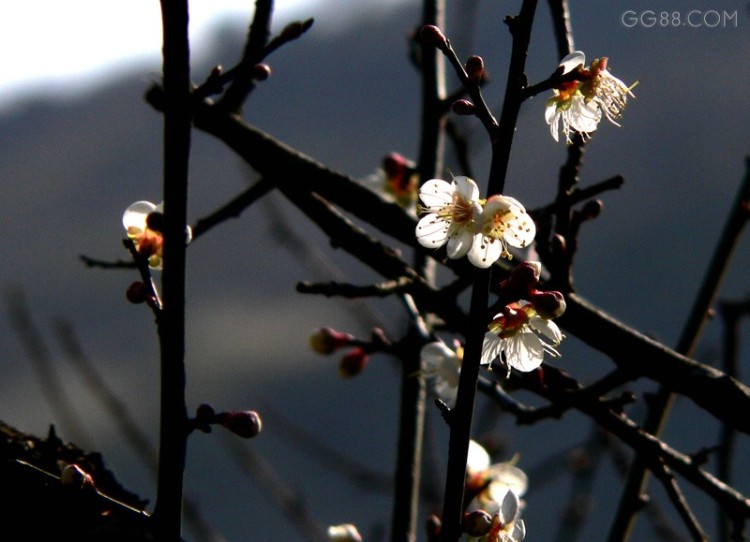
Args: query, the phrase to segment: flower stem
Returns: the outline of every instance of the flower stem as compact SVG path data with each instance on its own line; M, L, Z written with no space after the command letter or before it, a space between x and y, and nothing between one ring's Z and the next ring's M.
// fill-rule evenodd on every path
M465 476L472 422L483 340L487 323L486 318L489 295L490 269L477 269L475 273L470 308L469 324L466 339L466 345L460 373L457 397L455 407L449 414L450 429L448 461L440 542L455 542L460 537L463 508Z

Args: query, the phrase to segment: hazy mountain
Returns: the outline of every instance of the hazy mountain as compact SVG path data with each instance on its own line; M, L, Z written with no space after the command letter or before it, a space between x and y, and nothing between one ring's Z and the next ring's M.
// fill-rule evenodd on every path
M621 20L625 2L606 6L588 1L574 4L573 21L579 46L592 58L608 55L613 73L628 82L641 79L621 126L603 125L590 143L581 180L585 186L620 173L627 179L624 189L604 195L604 215L583 229L575 279L581 293L629 323L674 344L708 262L745 167L749 143L747 136L750 37L742 30L749 22L745 11L738 14L738 27L625 27ZM209 401L219 408L267 408L269 415L262 437L246 445L261 452L300 494L323 524L357 522L364 532L388 525L389 494L381 491L360 491L337 472L313 459L281 423L280 416L388 476L393 467L398 382L390 360L375 358L362 376L345 382L336 376L336 360L310 354L306 341L310 330L325 324L362 334L378 319L397 334L400 311L389 302L377 304L373 316L328 299L299 296L293 289L298 280L327 279L333 267L358 284L377 279L367 269L328 248L325 239L275 194L202 239L189 248L188 378L191 407ZM2 287L8 291L20 288L49 345L52 363L93 441L78 444L102 451L124 484L151 498L154 486L62 354L51 329L54 317L72 320L89 356L155 440L157 421L157 350L152 318L146 309L126 303L123 292L136 277L133 272L87 269L79 260L80 253L110 261L124 258L120 217L127 204L140 199L161 199L161 118L141 99L160 66L145 66L120 75L76 100L32 99L0 117L0 242L3 246ZM271 57L272 78L260 85L245 110L246 118L289 144L331 166L361 178L373 172L384 154L394 150L413 157L418 146L419 82L407 57L409 36L419 18L419 6L409 5L357 23L348 20L335 32L311 33ZM302 539L250 479L239 472L216 434L191 438L187 489L228 540ZM537 97L523 108L507 190L533 207L548 203L565 150L551 139L543 119L544 97ZM0 418L25 430L45 433L49 423L61 424L43 398L33 370L7 317L1 321ZM205 134L194 133L189 218L196 220L244 189L254 177L231 152ZM482 54L493 79L486 96L493 105L501 100L510 41L502 21L506 5L479 3L480 19L471 24L469 3L461 3L463 22L447 28L462 56ZM498 423L509 432L509 451L520 451L522 468L533 468L548 456L550 433L561 451L589 437L589 423L571 414L563 423L517 428L507 419ZM531 539L550 539L567 500L567 486L553 488L533 481L526 518ZM546 77L559 61L548 35L550 19L541 5L527 72L533 81ZM232 65L239 55L243 28L232 25L219 31L209 63L194 67L194 79L199 83L213 64ZM570 340L560 363L585 381L611 366ZM739 248L722 296L736 298L746 294L750 247L745 239ZM694 424L695 414L686 404L669 427L677 434L694 434L695 450L714 438L715 426ZM483 150L476 157L476 176L481 185L488 161L482 132L475 123L461 122ZM446 448L440 417L431 417L435 449L440 456ZM718 349L719 326L712 325L702 352ZM616 483L601 488L602 501L619 496ZM612 508L596 508L597 526L606 525ZM442 484L442 470L424 474ZM458 175L458 165L450 158L447 165Z

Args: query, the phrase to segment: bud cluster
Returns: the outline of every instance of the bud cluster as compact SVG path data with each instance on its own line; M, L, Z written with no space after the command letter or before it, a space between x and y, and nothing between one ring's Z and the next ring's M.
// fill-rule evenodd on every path
M343 348L349 348L348 352L341 358L339 365L339 375L345 378L349 378L357 375L363 371L369 361L371 352L380 351L388 347L390 343L381 329L373 328L371 334L371 340L363 341L347 333L340 332L329 327L323 327L314 332L309 339L310 346L315 352L325 355L330 355Z

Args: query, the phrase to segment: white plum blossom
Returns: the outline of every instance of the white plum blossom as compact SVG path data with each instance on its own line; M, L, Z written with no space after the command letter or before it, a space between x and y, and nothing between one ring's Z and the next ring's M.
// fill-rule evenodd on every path
M149 267L156 269L161 269L162 265L164 237L160 218L164 211L163 203L155 204L148 201L137 201L129 206L124 212L122 218L122 223L126 231L128 238L132 240L137 251L148 258ZM185 227L185 241L188 245L192 239L192 231L189 225Z
M474 244L468 254L469 261L476 266L482 268L487 268L501 257L512 259L508 246L519 248L524 248L532 243L535 237L536 229L534 222L527 213L523 205L514 198L501 195L496 195L489 197L483 207L479 232L474 239Z
M556 95L548 100L545 112L545 120L549 125L551 134L555 141L559 141L560 123L567 143L571 143L571 133L580 132L586 138L590 132L595 131L601 118L601 113L594 103L587 103L577 88L564 88L562 89L554 89Z
M421 374L432 380L432 389L436 396L450 408L455 406L459 381L461 363L463 355L463 348L456 344L454 350L441 341L437 341L424 345L420 353L421 364Z
M597 129L598 124L603 116L616 125L626 105L628 96L634 97L631 91L635 84L629 87L610 73L607 69L608 58L594 59L588 68L584 67L585 55L580 51L575 51L563 59L559 66L563 68L562 76L578 69L577 79L563 82L553 89L555 95L546 102L545 119L549 126L552 137L557 141L559 140L560 123L567 143L571 143L571 133L580 132L584 138Z
M339 525L329 526L327 531L329 542L362 542L362 538L355 525L351 524L341 524Z
M469 508L481 508L491 513L495 512L499 505L491 503L501 503L507 491L511 490L519 497L524 495L528 487L528 478L524 471L514 465L513 461L496 463L492 464L490 456L483 446L473 440L470 440L468 452L467 469L467 493L476 495Z
M585 100L596 104L608 120L616 126L620 126L618 122L627 103L628 96L633 97L632 88L636 86L638 82L629 87L619 79L613 76L607 69L608 57L593 60L588 70L591 78L581 84L581 91L585 97Z
M429 180L419 189L425 215L417 223L416 234L419 243L428 248L438 248L446 244L447 258L454 259L467 256L472 264L481 268L488 268L501 257L513 258L507 247L525 248L533 242L536 231L535 224L521 203L509 196L495 195L485 200L479 200L479 189L474 181L464 176L457 176L451 183L438 179Z
M539 367L543 361L545 352L553 357L559 357L560 353L556 349L564 337L559 328L552 320L544 318L537 313L532 304L525 301L506 305L503 311L495 316L489 326L489 331L485 335L480 363L490 365L495 358L500 357L508 367L508 373L512 367L523 372L530 372Z
M446 244L448 258L455 259L465 256L471 248L482 209L479 203L479 189L474 181L464 176L453 177L451 183L436 178L424 183L420 189L420 197L426 213L417 224L416 235L418 242L423 246L429 248L438 248Z
M154 204L148 201L139 201L130 205L123 214L122 221L128 237L133 241L138 252L146 256L150 267L156 269L161 269L162 265L163 245L163 234L148 223L150 215L154 213L163 213L163 204Z

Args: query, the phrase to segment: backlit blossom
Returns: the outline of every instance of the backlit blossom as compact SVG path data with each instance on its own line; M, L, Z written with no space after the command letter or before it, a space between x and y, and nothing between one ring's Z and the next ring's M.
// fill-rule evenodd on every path
M448 258L455 259L465 256L472 247L482 209L479 203L479 189L474 181L464 176L453 177L451 183L436 178L424 183L420 190L420 198L424 206L423 210L426 214L419 221L416 228L416 236L419 243L426 248L438 248L446 244Z
M148 258L149 267L156 269L161 269L163 252L163 234L160 228L154 224L154 218L163 212L163 204L157 205L147 201L139 201L129 206L125 211L122 218L122 222L128 237L133 241L138 252ZM149 221L149 215L153 216Z
M610 73L607 68L608 61L606 57L594 60L589 67L585 67L585 54L580 51L575 51L563 59L560 63L563 75L577 71L576 80L564 81L554 88L554 96L548 99L545 111L545 120L549 124L551 136L558 142L560 128L565 135L566 142L570 143L572 134L579 131L584 138L597 129L598 124L603 116L619 127L618 121L627 103L628 96L634 97L631 91L635 84L629 87Z
M328 537L331 542L361 542L362 538L355 525L351 524L341 524L341 525L328 526Z
M501 257L511 260L512 256L508 250L508 246L523 248L531 244L535 238L536 230L535 224L521 203L512 197L496 195L487 199L482 211L479 234L474 238L473 245L468 254L469 261L476 266L482 268L487 268Z
M488 534L480 539L483 542L520 542L525 538L526 530L524 520L520 518L520 498L511 490L507 490L502 500L499 504L499 510L493 515L493 521Z
M509 462L491 463L491 459L485 448L472 439L469 444L466 477L466 493L475 496L469 508L481 508L487 511L494 513L499 505L491 503L500 503L504 499L506 491L511 490L519 497L523 496L528 487L528 478L524 471Z
M545 352L554 357L559 357L560 353L555 349L564 337L559 328L554 322L539 315L532 304L525 301L520 301L506 306L503 311L495 316L489 326L489 330L485 335L481 359L481 364L491 364L494 359L500 356L507 366L509 372L512 367L523 372L533 371L541 365Z
M421 364L421 374L431 380L434 394L450 408L454 408L457 394L463 350L457 343L454 350L442 342L437 341L428 344L423 347L420 354Z
M629 87L619 79L613 76L607 69L608 57L592 60L588 71L590 78L582 82L581 91L586 101L595 103L610 122L618 126L618 122L627 103L628 96L634 97L631 90L637 83Z
M416 170L416 163L395 152L387 155L383 158L381 167L373 174L368 176L362 180L362 185L375 192L388 201L394 202L411 214L415 212L419 189L419 177Z

